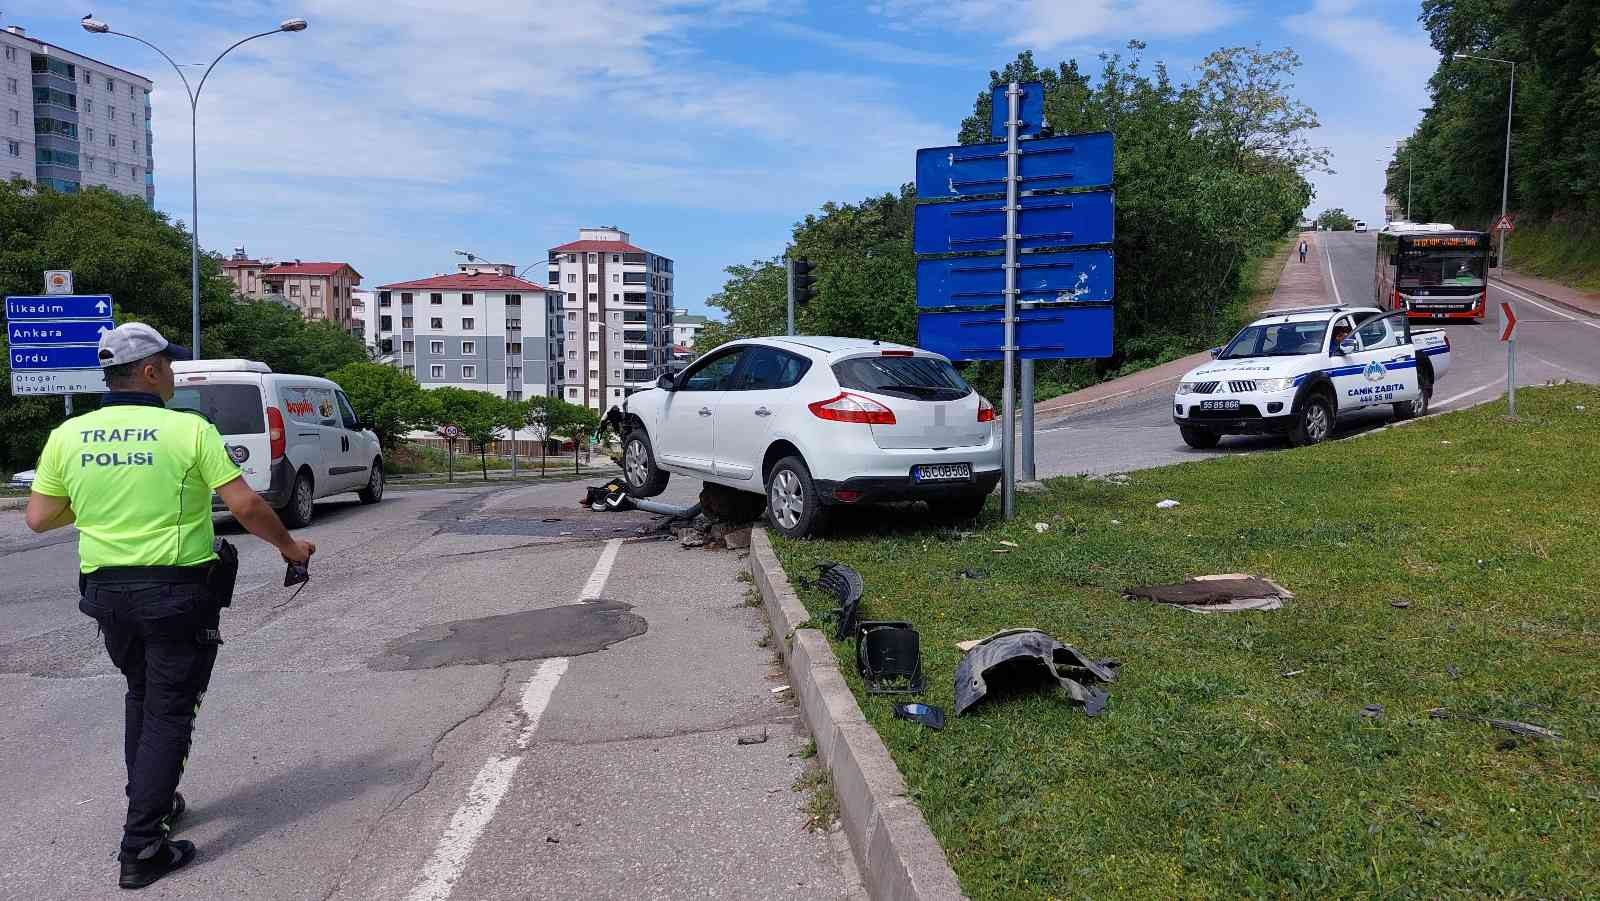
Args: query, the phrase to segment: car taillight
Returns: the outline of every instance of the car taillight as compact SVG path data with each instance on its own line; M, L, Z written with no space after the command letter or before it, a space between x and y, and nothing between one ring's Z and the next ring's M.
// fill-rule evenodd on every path
M991 403L979 395L979 404L977 414L977 421L980 423L993 422L996 418L996 414L994 408Z
M283 457L286 451L286 434L284 421L281 411L276 407L267 407L267 415L270 450L270 458L274 461Z
M896 424L895 414L889 408L868 398L844 392L833 398L808 404L808 409L820 419L841 422L890 425Z

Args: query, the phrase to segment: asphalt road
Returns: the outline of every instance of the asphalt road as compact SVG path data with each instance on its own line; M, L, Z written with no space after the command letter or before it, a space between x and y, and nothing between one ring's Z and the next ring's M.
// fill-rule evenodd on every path
M1036 432L1036 466L1039 477L1079 474L1104 474L1230 454L1285 448L1282 438L1230 436L1214 451L1199 451L1186 447L1171 420L1171 384L1114 403L1038 424ZM1491 308L1504 299L1511 302L1519 319L1517 385L1539 385L1559 378L1600 384L1600 320L1542 302L1523 294L1492 285L1489 298ZM1417 325L1446 328L1452 344L1452 370L1435 388L1433 411L1444 412L1502 396L1506 387L1506 354L1494 314L1481 324ZM1373 302L1376 235L1341 232L1319 234L1331 273L1328 301L1365 305ZM1341 420L1337 435L1344 437L1383 425L1392 419L1386 408Z
M770 690L782 684L759 609L746 606L739 556L633 537L644 514L597 514L576 507L580 485L470 486L392 494L375 508L340 499L319 503L311 583L296 599L281 586L283 565L273 551L220 518L242 553L239 587L183 784L191 809L179 832L200 846L198 861L145 893L154 898L485 899L544 897L854 897L860 893L842 837L805 832L804 795L793 791L805 737L794 706ZM0 797L0 899L117 898L115 851L124 810L121 756L122 682L75 603L76 542L72 529L35 537L17 512L0 512L0 711ZM690 498L699 486L679 482L664 500Z

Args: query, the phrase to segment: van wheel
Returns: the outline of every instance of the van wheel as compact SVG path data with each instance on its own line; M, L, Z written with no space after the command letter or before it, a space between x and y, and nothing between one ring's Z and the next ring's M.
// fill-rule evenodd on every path
M358 491L358 497L363 504L369 505L379 503L383 497L385 486L382 459L375 459L372 464L368 483L366 487Z
M296 478L289 501L279 512L279 516L288 528L302 528L311 524L314 513L314 501L313 484L309 475L301 472Z
M780 534L790 538L801 538L816 534L825 524L826 514L808 469L799 457L782 458L773 468L768 476L766 513L771 524Z
M649 498L661 494L668 485L671 474L657 467L649 437L643 428L635 428L626 435L623 444L623 466L628 496L642 498Z
M1221 436L1216 432L1188 426L1180 426L1180 434L1186 444L1192 448L1204 450L1213 449L1218 446Z
M1333 431L1334 415L1332 406L1326 395L1318 393L1307 396L1296 416L1288 436L1291 444L1298 447L1320 443L1328 438Z

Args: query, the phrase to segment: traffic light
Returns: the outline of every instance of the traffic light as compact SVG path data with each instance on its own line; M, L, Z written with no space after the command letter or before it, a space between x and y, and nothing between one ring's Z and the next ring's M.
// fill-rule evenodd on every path
M809 260L797 259L791 262L791 273L794 303L796 307L803 306L810 302L814 296L815 277L812 273L813 265Z

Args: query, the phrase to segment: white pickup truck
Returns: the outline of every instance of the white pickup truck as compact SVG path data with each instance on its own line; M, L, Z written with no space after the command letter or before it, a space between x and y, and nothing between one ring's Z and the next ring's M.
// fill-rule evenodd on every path
M1270 311L1240 331L1226 346L1212 350L1213 361L1192 370L1183 377L1174 396L1174 419L1187 445L1199 449L1215 448L1224 434L1285 434L1294 445L1316 444L1330 437L1339 416L1384 404L1391 405L1396 419L1408 419L1426 414L1435 384L1449 369L1450 341L1442 329L1413 330L1404 311L1389 313L1374 307L1327 306Z

